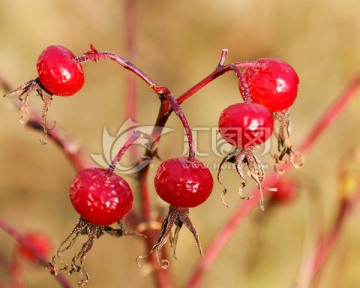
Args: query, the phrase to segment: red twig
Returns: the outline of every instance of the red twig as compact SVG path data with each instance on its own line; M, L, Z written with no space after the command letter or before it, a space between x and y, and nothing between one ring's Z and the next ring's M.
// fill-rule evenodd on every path
M245 216L257 206L259 196L258 193L254 193L258 189L254 189L252 195L256 195L251 200L240 203L227 221L218 232L206 251L204 256L200 261L196 269L187 284L186 288L193 288L198 287L205 273L212 265L220 253L233 235ZM306 153L312 148L316 141L336 119L341 113L349 102L356 94L360 86L360 78L356 77L355 81L340 95L324 114L317 123L300 146L299 152ZM271 187L277 182L277 174L273 172L266 177L263 183L263 187ZM284 171L292 167L290 163L286 163L283 167ZM264 194L268 194L268 190L263 190Z
M24 288L25 286L23 282L23 279L22 270L19 264L18 258L17 258L15 254L11 262L4 256L0 250L0 265L6 270L10 277L11 283L12 288ZM5 288L10 287L10 284L7 283L0 278L0 287Z
M317 140L317 139L328 126L331 125L347 106L352 99L356 94L357 90L359 89L360 83L360 75L357 75L353 81L334 103L332 104L310 132L307 137L300 146L299 150L304 152L310 149L313 142Z
M181 104L201 89L207 85L220 76L230 71L234 71L237 76L239 80L243 82L240 87L245 98L249 98L247 89L243 90L242 91L243 87L247 86L241 74L239 69L259 65L254 62L237 62L226 65L224 64L228 50L227 49L223 49L220 57L220 61L214 71L192 87L185 92L177 98L178 104Z
M314 281L321 270L333 249L338 239L342 234L346 221L353 211L360 204L360 185L359 174L360 148L358 147L345 153L340 161L339 174L339 181L340 183L338 192L341 197L339 208L334 222L329 231L325 234L320 235L317 245L300 270L297 285L296 287L309 287L310 283L314 283Z
M124 15L123 13L124 18L125 52L126 57L129 57L130 59L134 59L136 55L136 1L134 0L125 0ZM137 99L136 82L136 78L134 74L130 73L125 75L125 108L126 106L125 117L132 119L135 121L137 117Z
M311 282L318 274L328 258L333 248L340 236L344 228L346 221L353 210L359 204L360 200L360 188L359 186L352 199L348 199L342 202L336 219L334 224L330 231L328 232L318 244L314 252L300 270L299 279L296 288L304 287L308 287Z
M52 271L53 268L49 265L49 261L28 241L18 232L4 221L4 220L0 218L0 228L5 232L15 239L22 245L24 246L32 252L38 260L40 264L49 270ZM71 285L62 274L59 273L56 277L57 280L62 287L67 288L71 288L72 286Z
M139 131L133 131L133 134L129 137L127 141L122 147L112 161L108 169L109 173L113 173L116 167L116 166L120 161L122 157L125 153L134 143L134 142L140 138L147 138L151 143L153 142L151 136L145 134Z

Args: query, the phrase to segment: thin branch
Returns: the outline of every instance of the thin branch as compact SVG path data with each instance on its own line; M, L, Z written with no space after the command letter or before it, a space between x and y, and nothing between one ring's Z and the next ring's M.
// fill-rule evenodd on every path
M125 3L123 18L124 16L124 32L125 54L127 58L134 59L136 56L136 1L134 0L126 0ZM125 116L127 120L129 118L136 122L137 116L137 94L136 79L135 75L131 73L127 73L125 76Z
M37 259L40 264L50 271L52 271L53 268L49 265L49 261L28 241L17 231L8 224L2 219L0 217L0 228L9 235L16 240L22 245L29 249ZM71 285L63 275L59 273L56 277L57 280L62 287L67 288L71 288L72 286Z
M126 143L123 145L114 158L111 163L108 169L109 173L113 173L117 165L120 161L122 157L125 153L134 143L134 142L140 138L145 138L151 143L153 142L151 136L141 132L134 130L132 134L128 139Z
M355 149L352 149L343 155L338 169L339 177L339 195L341 195L341 199L334 223L328 232L319 236L317 245L301 268L300 271L296 288L309 287L310 283L314 282L317 276L320 272L341 235L344 229L346 222L360 202L360 186L359 175L360 147L356 147Z
M345 90L335 102L330 106L323 116L316 124L307 137L300 146L299 150L304 152L310 149L313 142L317 140L317 139L323 132L325 130L332 124L343 111L354 97L359 88L360 84L360 75L357 75L349 86Z

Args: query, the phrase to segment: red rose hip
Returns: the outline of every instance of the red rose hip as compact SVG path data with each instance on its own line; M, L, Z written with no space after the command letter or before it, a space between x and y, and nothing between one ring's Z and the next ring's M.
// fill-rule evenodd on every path
M81 216L83 218L94 224L101 225L110 225L122 219L130 210L132 206L133 197L131 189L125 180L116 174L101 168L90 168L78 172L71 185L70 192L70 199L75 209Z
M37 67L40 84L50 93L59 96L69 96L73 95L81 89L84 83L84 75L82 65L75 61L75 55L68 49L59 45L53 45L46 48L39 57L37 63Z
M265 107L256 103L245 104L247 103L239 103L230 106L224 109L219 118L218 127L219 125L219 131L223 139L235 146L245 148L262 144L270 137L273 131L274 121L272 113Z
M164 161L158 168L155 179L155 188L158 195L166 202L175 207L179 207L186 208L195 207L203 203L210 196L213 186L213 178L208 168L197 159L190 161L186 158L175 158Z
M247 67L243 74L246 82L247 82L252 102L261 104L273 112L281 111L290 107L294 102L297 96L299 80L297 73L289 64L281 60L269 58L264 58L256 61L259 65L258 67Z

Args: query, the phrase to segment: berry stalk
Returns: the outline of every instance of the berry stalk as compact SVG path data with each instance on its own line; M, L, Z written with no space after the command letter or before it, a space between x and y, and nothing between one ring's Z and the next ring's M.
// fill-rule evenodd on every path
M152 88L154 92L158 93L159 86L148 76L136 66L132 63L124 58L121 57L113 53L107 52L97 52L95 48L91 45L91 51L81 56L75 58L76 63L81 63L89 61L96 61L104 59L108 59L113 61L117 63L123 67L124 68L130 71L139 77Z
M190 126L189 125L185 115L177 102L172 95L168 95L167 98L172 108L175 113L180 119L185 130L186 135L188 140L189 150L189 155L188 160L190 161L194 160L195 156L195 147L193 138Z
M230 71L234 71L239 79L239 77L243 78L242 74L238 68L258 67L258 64L254 62L236 62L226 65L224 65L227 53L227 49L223 49L220 57L220 61L214 71L204 78L199 82L185 92L176 99L178 104L182 104L186 100L207 85L220 76Z
M106 170L110 173L113 173L117 164L119 163L122 157L125 153L130 147L134 142L140 138L145 138L152 142L152 140L151 136L148 135L139 131L134 131L127 141L122 147L112 161L112 162L109 166L108 170Z

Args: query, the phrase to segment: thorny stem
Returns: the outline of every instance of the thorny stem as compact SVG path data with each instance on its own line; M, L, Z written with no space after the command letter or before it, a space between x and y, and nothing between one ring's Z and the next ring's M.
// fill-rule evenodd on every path
M2 219L0 217L0 228L9 235L32 252L35 256L40 264L51 271L52 271L52 267L48 264L50 262L28 241L17 231L13 228L6 222ZM57 274L56 278L60 285L65 288L69 288L73 287L71 285L62 274Z
M198 287L206 271L211 267L218 256L233 235L244 218L248 214L255 208L259 197L258 193L254 193L254 197L248 201L239 203L234 212L228 219L227 221L221 228L208 247L203 258L200 261L192 276L188 282L186 288L192 288ZM351 99L355 97L360 87L360 77L358 74L355 79L345 91L340 95L323 115L305 139L300 146L299 151L304 154L308 152L312 148L316 141L337 118L349 103ZM275 185L278 177L276 172L271 172L264 180L264 187L271 187ZM283 167L284 171L293 167L290 162L286 162ZM264 189L264 196L269 192Z

